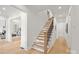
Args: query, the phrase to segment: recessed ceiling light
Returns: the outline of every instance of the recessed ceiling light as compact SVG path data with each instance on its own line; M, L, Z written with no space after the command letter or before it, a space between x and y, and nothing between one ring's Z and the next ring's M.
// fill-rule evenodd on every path
M2 9L5 10L7 9L3 7Z
M18 20L13 20L13 22L18 23L20 21Z
M59 6L58 9L61 9L63 7Z

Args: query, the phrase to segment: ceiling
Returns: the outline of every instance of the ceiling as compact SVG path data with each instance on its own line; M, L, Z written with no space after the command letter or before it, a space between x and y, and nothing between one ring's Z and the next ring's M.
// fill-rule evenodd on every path
M42 12L43 11L47 9L50 9L54 15L54 17L56 17L58 19L65 19L65 18L68 14L70 6L68 5L27 5L26 7L30 9L32 11L36 13Z
M71 6L67 5L26 5L24 6L28 8L29 9L31 9L29 10L35 13L38 13L43 11L49 9L51 10L55 18L56 17L58 19L66 19L64 18L68 15L69 7ZM0 16L4 16L9 17L13 15L17 15L20 11L17 11L19 10L15 8L10 5L0 5ZM59 9L57 8L61 7L61 9Z
M18 9L15 8L10 5L0 5L0 16L7 17L14 16L12 15L17 15L19 13Z

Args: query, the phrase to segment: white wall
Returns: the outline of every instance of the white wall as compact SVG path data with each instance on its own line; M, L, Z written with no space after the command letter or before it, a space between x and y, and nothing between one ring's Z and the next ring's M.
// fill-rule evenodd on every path
M70 39L71 41L71 48L75 53L79 53L79 45L78 47L79 43L79 6L72 6L71 13L71 33L72 39Z
M34 12L29 12L28 14L28 18L27 23L28 21L27 26L27 32L28 36L27 34L28 44L28 48L31 48L33 41L35 41L37 36L41 30L43 26L46 22L47 21L47 17L46 12L41 12L37 14L32 13Z
M12 31L11 28L12 30L11 24L12 26L11 22L11 18L8 18L6 22L6 40L10 42L12 41Z
M27 49L27 14L23 13L21 13L21 45L20 46L25 49Z

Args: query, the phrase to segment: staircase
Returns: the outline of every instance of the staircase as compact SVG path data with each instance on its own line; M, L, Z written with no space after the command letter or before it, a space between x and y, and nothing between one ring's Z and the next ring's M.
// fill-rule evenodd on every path
M42 53L46 54L48 49L48 43L52 32L53 26L53 19L55 18L52 18L48 19L48 20L44 26L43 28L38 35L36 39L33 43L32 48L34 51L33 53L37 53L44 54Z

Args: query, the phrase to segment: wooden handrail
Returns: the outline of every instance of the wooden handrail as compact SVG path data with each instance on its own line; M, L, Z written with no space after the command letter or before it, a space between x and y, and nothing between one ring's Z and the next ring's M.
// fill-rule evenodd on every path
M53 19L48 20L49 22L48 27L49 27L45 33L44 31L44 36L45 34L44 39L44 53L47 54L47 49L48 51L47 45L48 47L48 42L51 32L52 34L53 24Z

